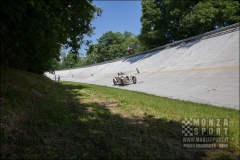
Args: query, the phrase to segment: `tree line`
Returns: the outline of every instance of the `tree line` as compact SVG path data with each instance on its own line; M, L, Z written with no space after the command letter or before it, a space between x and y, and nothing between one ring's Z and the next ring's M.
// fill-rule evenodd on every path
M139 39L144 49L149 49L157 47L179 40L191 37L213 30L233 24L239 21L239 0L142 0L142 15L141 20L142 26L140 35Z
M91 24L92 20L101 15L102 10L92 4L92 0L57 0L53 1L45 0L19 0L17 1L0 1L0 12L1 19L0 24L1 45L0 54L1 66L5 66L42 74L46 71L69 68L87 65L106 61L141 52L142 51L161 46L172 42L194 36L239 22L239 2L235 0L142 0L142 15L140 19L142 27L139 35L134 35L127 31L123 33L109 31L105 33L98 39L96 44L91 44L90 41L84 40L84 36L93 34L94 27ZM83 44L89 46L85 58L79 57L79 50ZM69 54L59 63L59 57L61 52L61 48L70 48Z
M75 58L73 53L70 50L68 53L56 67L56 69L64 69L78 67L89 65L114 59L119 58L141 52L142 51L140 46L139 48L139 44L138 37L131 33L131 32L126 31L123 33L109 31L105 33L97 40L97 44L92 44L87 50L87 52L85 56L80 55Z

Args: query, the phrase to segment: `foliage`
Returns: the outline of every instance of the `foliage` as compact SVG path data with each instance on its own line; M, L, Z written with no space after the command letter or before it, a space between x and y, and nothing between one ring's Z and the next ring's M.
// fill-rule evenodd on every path
M67 55L62 58L62 61L57 64L54 69L55 70L69 69L72 68L85 66L90 64L94 64L90 61L90 59L83 56L77 55L70 51L69 51Z
M91 60L93 62L102 62L118 58L132 54L133 54L142 50L141 49L139 46L138 48L139 44L138 37L133 35L131 32L126 31L122 34L119 32L113 33L115 32L110 31L105 33L97 40L99 42L96 44L91 45L88 50L87 55ZM133 50L126 50L130 48L131 47L135 49Z
M75 58L75 55L70 51L66 57L64 57L63 62L67 68L73 68L75 64L76 64L79 59L79 57Z
M142 13L141 22L142 24L141 33L139 37L140 41L146 49L154 48L178 40L198 35L203 33L209 31L239 22L239 2L236 0L177 0L142 0Z
M16 68L42 74L45 71L52 70L59 58L61 44L65 47L71 47L73 53L77 54L81 44L85 43L88 44L89 42L83 40L83 36L92 34L94 28L90 25L95 13L101 13L101 9L93 6L91 0L57 0L53 1L45 0L20 0L16 1L0 1L0 15L1 19L0 24L0 32L1 38L0 42L1 46L0 53L0 58L1 64L9 67Z

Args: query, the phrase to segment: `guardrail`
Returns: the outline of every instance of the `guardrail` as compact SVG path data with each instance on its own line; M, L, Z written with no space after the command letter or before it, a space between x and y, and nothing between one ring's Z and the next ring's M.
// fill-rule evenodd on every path
M94 64L81 67L70 68L68 69L59 70L57 71L70 70L74 69L85 68L95 66L108 63L115 62L121 60L125 60L132 57L138 56L143 54L147 54L147 53L159 50L164 49L178 45L182 43L198 40L202 38L203 37L207 36L207 38L210 38L210 35L217 33L221 33L220 34L224 31L230 30L231 29L236 30L234 29L239 28L240 24L240 23L235 23L237 24L230 25L222 28L207 32L203 34L202 34L192 37L177 41L167 44L163 46L157 47L146 51L140 52L140 53L127 56L111 60L99 63Z

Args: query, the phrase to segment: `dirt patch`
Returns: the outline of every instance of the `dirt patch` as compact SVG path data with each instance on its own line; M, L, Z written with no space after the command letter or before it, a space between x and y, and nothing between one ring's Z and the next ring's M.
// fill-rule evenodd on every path
M93 94L87 93L85 91L85 93L91 100L91 101L96 103L103 107L104 107L112 111L113 112L115 111L113 111L119 104L119 102L113 99L110 99L106 100L102 98L100 98L97 96Z

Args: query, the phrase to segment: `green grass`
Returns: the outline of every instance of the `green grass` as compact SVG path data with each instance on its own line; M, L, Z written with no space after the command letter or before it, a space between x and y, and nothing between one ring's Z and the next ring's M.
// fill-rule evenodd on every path
M208 105L189 102L160 97L138 92L134 92L120 89L79 83L67 82L56 83L46 77L26 72L8 69L2 69L1 75L1 158L6 159L13 159L17 158L30 159L239 159L239 112L235 110L216 107ZM230 122L229 148L221 149L182 149L181 120L184 118L228 118Z

